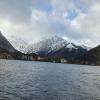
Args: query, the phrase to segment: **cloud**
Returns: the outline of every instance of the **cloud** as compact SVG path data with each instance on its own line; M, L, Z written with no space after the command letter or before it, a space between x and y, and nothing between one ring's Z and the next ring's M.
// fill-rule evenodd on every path
M89 5L88 8L88 10L86 14L84 14L80 13L76 18L75 20L71 21L70 26L71 24L71 29L72 29L78 33L86 40L91 40L92 42L92 44L99 44L100 42L99 37L100 39L100 27L99 29L100 25L100 18L99 20L100 16L100 12L99 14L100 8L100 2L94 2L94 0L91 2L87 2L85 1L86 4Z
M38 10L40 10L45 11L50 13L50 11L51 13L53 9L52 8L51 0L36 0L32 1L32 3L35 9L36 8Z
M9 21L21 22L26 21L24 22L29 21L31 13L30 9L32 5L31 4L31 0L0 0L0 17L7 19L11 20Z
M91 43L91 45L95 45L99 44L100 40L99 41L100 35L100 12L99 14L100 8L100 0L56 0L0 0L0 27L1 31L3 31L6 36L13 35L17 35L22 37L28 41L37 41L44 37L48 37L54 35L58 35L66 38L73 41L73 42L77 43L80 41L85 44L87 45Z

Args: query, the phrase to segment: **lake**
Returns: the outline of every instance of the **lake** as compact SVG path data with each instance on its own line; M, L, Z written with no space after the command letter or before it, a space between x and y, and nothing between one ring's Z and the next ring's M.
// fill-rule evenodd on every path
M0 61L0 100L100 100L100 67L98 66L85 66L81 65L63 64L54 63L27 61L1 60Z

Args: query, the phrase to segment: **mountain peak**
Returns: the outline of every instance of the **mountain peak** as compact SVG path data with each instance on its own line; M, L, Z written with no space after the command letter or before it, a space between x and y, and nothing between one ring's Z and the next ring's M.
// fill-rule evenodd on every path
M78 45L77 47L75 44L68 42L62 38L56 35L55 35L51 37L43 40L39 42L34 44L34 43L27 46L26 51L29 53L39 53L48 54L48 53L57 51L63 48L70 50L70 51L74 49L78 49Z
M52 38L62 38L57 35L53 35Z
M62 40L60 41L64 40L63 41L65 40L59 36L55 35L50 38L48 39L58 40Z

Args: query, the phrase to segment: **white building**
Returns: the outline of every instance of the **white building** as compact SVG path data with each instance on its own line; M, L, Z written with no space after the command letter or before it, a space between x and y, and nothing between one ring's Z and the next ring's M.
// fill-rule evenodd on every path
M60 62L62 63L66 63L69 62L65 59L60 59Z

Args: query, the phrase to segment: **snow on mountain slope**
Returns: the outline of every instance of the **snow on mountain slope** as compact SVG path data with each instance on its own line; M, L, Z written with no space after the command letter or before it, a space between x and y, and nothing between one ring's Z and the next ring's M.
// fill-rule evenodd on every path
M46 39L34 44L35 43L32 44L31 42L31 44L27 46L27 52L30 53L34 52L37 53L39 52L44 53L45 51L45 55L46 54L52 51L53 49L55 51L56 50L63 47L64 46L68 44L66 41L61 38L60 38L56 36L52 37L48 39Z
M9 41L13 46L14 47L19 51L23 53L35 53L39 54L37 53L42 54L47 54L51 52L54 52L62 48L65 48L69 50L70 51L73 49L79 49L77 48L82 47L84 49L88 50L88 48L86 46L82 45L83 46L78 46L72 43L68 42L62 38L57 36L49 37L51 38L41 40L40 42L34 43L31 42L30 44L27 43L22 39L18 37L13 36L9 36L8 39Z
M13 45L14 48L23 53L25 53L26 46L28 45L25 41L18 37L13 36L9 36L8 38L9 42Z
M67 41L62 38L57 36L54 36L48 39L46 39L34 44L35 43L32 44L31 42L31 44L27 46L26 51L27 53L31 53L35 52L33 53L47 54L51 52L54 52L62 48L68 48L70 50L74 49L78 49L80 47L75 45L75 44L67 42Z
M92 47L88 47L84 45L82 45L80 46L88 51L92 49Z

